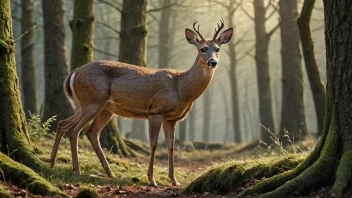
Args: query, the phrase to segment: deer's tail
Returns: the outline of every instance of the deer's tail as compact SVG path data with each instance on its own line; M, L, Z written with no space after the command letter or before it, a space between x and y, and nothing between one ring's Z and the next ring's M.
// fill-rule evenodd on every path
M64 91L66 96L74 110L76 110L77 109L79 104L78 103L76 95L75 97L74 85L74 81L76 73L75 72L71 72L67 78L65 79L64 84Z

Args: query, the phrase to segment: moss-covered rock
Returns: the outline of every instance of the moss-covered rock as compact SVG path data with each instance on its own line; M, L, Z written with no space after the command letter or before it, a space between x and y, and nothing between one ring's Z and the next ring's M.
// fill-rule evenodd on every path
M99 196L98 192L94 189L88 188L84 188L78 193L77 198L98 198Z
M57 188L29 168L19 163L14 161L5 155L0 152L0 167L4 173L6 180L10 181L14 184L22 188L26 189L30 192L34 194L41 195L59 195L63 197L68 197Z
M283 172L294 169L299 163L303 161L306 156L304 153L299 155L290 155L268 158L264 158L256 160L234 161L218 164L216 164L186 187L183 192L187 194L192 193L203 193L207 192L223 194L235 191L242 187L252 180L260 180L263 178L268 178Z

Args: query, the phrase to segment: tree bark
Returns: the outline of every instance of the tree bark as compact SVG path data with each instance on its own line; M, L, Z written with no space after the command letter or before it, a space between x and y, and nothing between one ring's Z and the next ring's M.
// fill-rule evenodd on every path
M23 95L24 101L23 107L26 115L29 117L29 111L33 114L38 114L38 107L36 86L35 84L36 80L35 76L34 59L33 55L34 51L34 36L33 25L34 27L33 18L33 0L22 0L21 3L22 12L21 23L21 30L24 35L21 39L21 58L22 56L21 64L22 68L21 69L22 73L21 78L23 89Z
M207 89L203 95L203 115L203 141L209 142L210 140L210 130L211 130L210 126L211 114L210 110L211 106L210 97L211 94L210 93L211 90L209 88L208 91Z
M266 22L266 10L263 0L254 0L253 4L254 6L254 14L256 46L255 54L255 58L257 70L258 95L259 97L259 107L260 123L267 128L268 128L273 132L275 132L275 126L273 113L272 100L272 96L270 80L269 69L269 63L268 50L271 34L267 33L265 24ZM261 140L269 144L273 141L270 139L270 134L263 126L261 129Z
M297 12L297 0L292 0L288 1L284 0L279 0L279 12L281 20L280 24L281 34L282 77L282 106L280 130L280 139L284 145L290 144L285 135L287 131L292 141L299 141L307 134L308 128L307 130L304 101L303 80L299 43L299 34L296 22Z
M352 27L352 15L350 11L352 8L352 2L348 0L334 1L336 0L324 0L326 49L327 67L327 80L326 105L324 123L322 136L314 151L294 170L273 177L257 184L251 188L243 192L238 196L246 196L254 194L260 194L267 193L261 197L287 197L294 193L310 192L313 187L318 188L324 185L333 185L329 192L331 196L341 196L346 188L351 188L352 170L352 129L351 115L352 111L352 60L350 59L352 39L352 33L349 31Z
M44 28L45 68L45 92L44 109L43 120L46 120L55 115L57 116L56 120L62 120L66 119L72 115L73 111L63 91L63 83L65 78L68 73L68 68L66 62L66 51L65 28L65 12L64 10L65 0L42 0ZM56 129L58 122L54 122L51 127L51 129Z
M72 31L72 38L71 61L71 70L86 64L93 61L94 53L94 49L93 51L94 45L94 15L93 10L94 4L94 0L74 0L74 14L73 18L70 22L70 27Z
M170 9L162 9L161 12L160 22L159 29L159 68L167 68L169 67L168 62L169 64L169 54L171 43L169 27L170 21L170 13L171 13ZM171 0L164 0L162 4L162 7L166 7L172 3Z
M21 171L21 169L17 163L16 164L1 153L8 153L11 158L22 163L27 166L38 172L44 172L46 167L44 163L34 156L34 152L32 148L29 144L29 140L25 116L22 106L15 61L15 42L13 38L11 14L10 4L10 0L3 0L0 5L0 88L0 168L3 169L4 173L11 175L11 180L21 180L21 183L26 183L23 179L23 175L17 172ZM25 187L30 187L32 192L36 192L39 190L37 194L47 195L60 194L58 189L46 181L44 182L33 182ZM5 170L4 166L11 170Z
M121 20L121 26L119 54L119 61L131 64L146 67L146 54L147 32L147 20L146 22L147 13L146 15L147 1L145 0L123 0L123 8ZM137 138L144 141L147 139L145 133L144 121L138 120L133 120L133 126L132 137Z
M321 135L323 129L325 106L325 98L326 92L324 83L321 78L317 63L315 58L314 49L314 45L311 34L310 21L311 15L315 4L315 0L305 0L303 4L302 10L300 16L297 21L299 31L300 35L304 59L309 81L310 82L310 86L313 96L317 119L317 125L318 135Z

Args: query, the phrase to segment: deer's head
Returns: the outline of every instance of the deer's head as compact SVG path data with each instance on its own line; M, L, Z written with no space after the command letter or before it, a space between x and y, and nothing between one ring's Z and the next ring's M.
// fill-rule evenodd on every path
M212 40L206 40L199 31L199 24L197 29L195 26L197 23L196 19L193 24L193 27L194 31L191 30L187 28L185 30L186 37L189 43L194 45L197 47L199 58L200 56L200 62L202 66L208 67L212 69L215 69L218 63L219 59L220 46L229 42L232 36L233 30L233 28L230 28L222 32L218 38L219 33L224 26L224 20L222 19L221 19L220 24L221 25L217 24L218 26L217 30L215 27L215 32Z

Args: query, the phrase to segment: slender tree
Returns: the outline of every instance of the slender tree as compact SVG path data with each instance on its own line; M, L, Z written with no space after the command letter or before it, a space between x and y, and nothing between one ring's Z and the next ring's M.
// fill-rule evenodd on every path
M72 38L71 61L71 70L93 61L94 53L93 55L94 49L93 51L94 41L94 15L93 10L94 0L74 0L74 14L73 18L70 22L70 27L72 31Z
M66 51L65 28L65 12L64 10L65 0L42 0L44 28L45 68L45 92L44 109L43 120L46 120L55 115L57 116L57 120L63 120L71 116L73 113L71 106L65 96L63 89L63 83L65 78L68 73L68 69L66 61ZM52 125L52 129L57 129L57 121Z
M318 135L322 135L321 134L323 128L325 107L325 98L326 92L324 83L321 78L320 75L317 62L316 61L314 51L314 45L313 40L311 34L310 21L315 2L315 0L305 0L303 4L302 10L297 22L300 35L306 70L307 72L311 90L313 95L314 103L317 119L317 125Z
M203 112L204 110L203 117L203 130L202 132L203 138L201 139L209 143L210 139L210 133L211 129L210 124L211 116L210 107L211 109L210 95L211 97L210 91L211 91L209 88L208 91L207 89L203 95Z
M11 14L10 4L10 0L2 0L0 6L0 83L0 165L0 169L2 169L2 176L6 177L7 181L11 181L24 187L37 194L48 195L60 194L64 196L58 189L43 179L33 171L22 165L16 162L12 161L9 157L24 164L36 171L42 172L46 167L42 161L35 157L33 148L29 144L29 140L24 112L23 111L16 68L15 57L15 42L13 38ZM6 152L9 156L2 154Z
M178 126L179 130L179 140L184 141L186 141L187 129L187 121L185 120L183 120L179 122L179 128Z
M257 70L258 95L259 97L259 107L260 123L267 128L268 128L273 132L275 131L275 127L273 111L272 100L272 96L270 80L269 69L269 59L268 52L269 44L271 36L277 28L278 26L267 32L266 27L266 22L270 17L267 18L266 14L268 10L264 4L264 0L253 0L254 10L255 37L256 40L255 49L255 59ZM261 129L261 138L264 142L269 143L271 142L270 134L263 126Z
M35 84L36 80L35 76L34 59L33 52L34 54L34 34L33 27L34 29L33 16L33 0L22 0L21 3L22 12L21 23L21 29L24 34L21 40L21 58L22 56L21 64L22 68L21 69L22 73L21 78L23 89L23 94L24 102L23 106L27 116L29 112L36 114L38 113L38 107L36 86Z
M170 9L162 9L161 12L160 22L159 29L159 68L167 68L169 67L170 49L171 42L170 35L170 18L171 13ZM165 6L171 5L172 1L173 0L166 0L162 1L162 7L167 7Z
M273 177L263 181L243 192L240 196L247 196L253 194L265 194L260 197L289 197L296 193L310 192L312 188L318 188L325 185L332 185L327 196L328 197L341 197L346 189L351 189L352 169L352 145L352 129L351 117L352 111L351 105L352 99L351 91L352 93L352 60L349 58L352 53L352 37L350 29L352 28L352 16L351 12L352 6L352 2L348 0L324 0L326 53L327 63L327 78L326 105L323 132L321 138L314 151L295 169Z
M284 0L279 0L279 12L281 20L280 22L281 36L281 47L282 69L282 100L280 132L280 138L284 146L289 143L286 137L286 131L288 132L290 137L296 141L302 139L307 133L308 129L307 129L304 103L303 80L303 76L299 43L299 34L296 22L297 14L297 0L292 0L288 1Z
M195 118L196 111L195 104L197 103L193 103L193 106L188 115L188 137L189 141L194 141L195 139L195 120L196 116Z
M145 67L146 65L146 54L147 32L147 26L146 15L147 1L145 0L124 0L123 5L121 21L121 26L119 54L119 61ZM134 137L142 140L146 140L146 133L145 122L140 120L134 120L132 130L132 137Z

